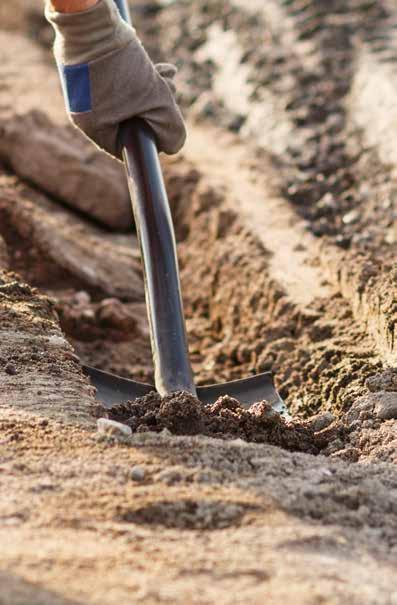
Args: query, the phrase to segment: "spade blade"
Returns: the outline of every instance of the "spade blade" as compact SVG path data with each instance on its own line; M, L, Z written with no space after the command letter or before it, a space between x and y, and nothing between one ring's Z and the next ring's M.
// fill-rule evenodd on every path
M218 384L197 387L198 398L205 404L212 404L221 396L228 395L237 399L246 408L257 402L265 400L279 413L289 418L288 409L274 386L273 376L269 373L263 373L244 379ZM154 386L124 378L84 365L84 372L90 378L91 382L97 389L97 398L105 407L109 409L116 405L135 400L156 390Z

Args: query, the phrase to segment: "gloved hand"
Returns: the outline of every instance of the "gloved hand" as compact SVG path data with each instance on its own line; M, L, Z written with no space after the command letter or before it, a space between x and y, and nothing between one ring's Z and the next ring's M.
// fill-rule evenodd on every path
M186 134L183 118L174 98L175 88L173 81L176 71L174 66L167 64L153 65L137 36L135 30L123 21L113 0L100 0L95 6L82 12L68 13L57 12L47 3L46 16L55 29L56 34L54 53L59 69L68 110L75 125L79 128L100 147L116 157L120 157L120 151L117 147L118 132L120 123L131 117L141 117L150 125L155 135L159 151L171 154L178 152L185 142Z

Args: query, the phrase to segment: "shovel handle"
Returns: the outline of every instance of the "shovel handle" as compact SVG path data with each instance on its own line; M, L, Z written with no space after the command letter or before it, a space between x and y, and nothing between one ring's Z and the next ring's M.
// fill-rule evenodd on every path
M141 119L132 119L121 127L121 140L124 160L138 237L140 243L145 281L145 290L150 329L156 388L161 395L165 395L182 390L195 394L193 375L189 359L173 225L154 136L149 126Z
M117 6L121 16L125 21L131 25L131 17L129 8L127 0L114 0L114 1Z
M192 370L189 358L174 231L171 214L154 135L149 125L141 119L134 118L123 124L120 129L120 139L138 237L140 243L145 282L145 292L150 328L156 390L162 395L182 390L196 394ZM127 22L131 23L130 13L126 0L115 0L121 15Z

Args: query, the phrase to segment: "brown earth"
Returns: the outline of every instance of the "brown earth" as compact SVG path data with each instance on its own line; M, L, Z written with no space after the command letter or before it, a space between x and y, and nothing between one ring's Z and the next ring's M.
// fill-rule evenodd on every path
M133 432L161 432L165 429L175 435L203 435L223 439L240 438L250 442L267 443L280 446L288 450L317 453L327 445L327 440L317 436L308 423L287 422L264 401L253 404L247 411L239 401L229 396L220 397L214 404L204 406L197 398L186 392L179 392L162 398L154 392L146 396L112 408L109 413L110 418L129 426Z
M79 360L139 380L152 381L150 346L136 236L107 228L125 228L125 189L121 167L96 152L66 125L55 72L49 52L51 33L42 16L39 1L27 0L0 9L0 156L0 533L0 604L165 603L336 603L394 605L397 528L397 448L395 143L392 135L396 9L386 0L259 2L176 2L163 7L136 5L134 19L155 59L175 58L180 68L179 83L191 137L182 156L164 161L165 176L176 227L191 356L198 384L227 380L271 370L295 420L288 423L273 414L264 401L248 411L227 397L207 409L186 393L162 399L155 394L112 411L109 415L134 429L131 438L96 433L96 416L107 415L96 403L93 390L82 374ZM98 194L118 202L95 207ZM23 133L31 133L26 146Z
M117 230L126 230L131 225L132 215L126 180L123 177L123 166L99 151L81 136L77 137L73 128L67 129L53 125L46 115L37 111L3 121L0 137L0 157L12 171L18 171L19 176L40 188L46 189L53 197L95 219L106 227Z

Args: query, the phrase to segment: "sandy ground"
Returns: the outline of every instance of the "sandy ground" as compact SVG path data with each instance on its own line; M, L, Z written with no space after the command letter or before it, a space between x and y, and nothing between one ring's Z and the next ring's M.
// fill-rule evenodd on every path
M221 440L200 436L174 436L161 425L122 439L97 433L96 416L103 415L78 360L145 381L153 378L137 238L125 230L127 208L121 167L100 155L66 125L56 72L48 52L51 36L41 17L41 3L28 0L0 10L0 334L0 601L1 605L173 603L206 605L236 603L391 605L397 603L395 576L397 552L397 416L395 239L395 170L392 128L395 9L385 1L340 3L268 1L264 10L261 3L178 2L155 14L136 10L136 22L154 56L174 56L180 67L179 82L191 136L183 155L163 163L176 228L192 362L199 383L231 379L271 369L295 419L315 440L318 456L224 436ZM98 208L90 221L98 195L113 198L113 207Z

